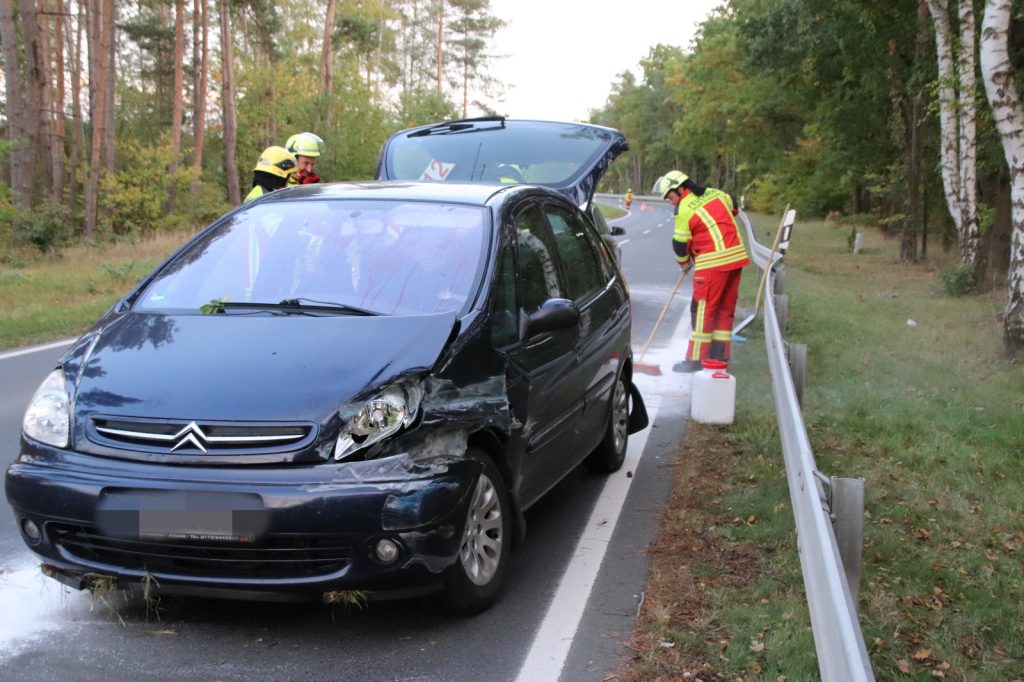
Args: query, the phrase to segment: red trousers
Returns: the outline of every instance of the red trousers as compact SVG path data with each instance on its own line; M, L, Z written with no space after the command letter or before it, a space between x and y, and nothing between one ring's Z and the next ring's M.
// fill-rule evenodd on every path
M691 318L692 332L686 356L687 360L715 359L728 361L730 354L730 344L742 268L735 268L730 270L710 269L695 272L693 282L693 296L691 304Z

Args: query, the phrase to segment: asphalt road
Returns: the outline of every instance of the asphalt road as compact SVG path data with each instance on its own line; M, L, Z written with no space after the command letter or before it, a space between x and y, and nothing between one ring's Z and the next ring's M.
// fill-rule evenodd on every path
M656 531L671 485L672 467L685 434L690 379L669 369L686 349L669 345L674 333L683 332L689 297L688 278L675 298L643 362L648 370L636 378L655 420L648 432L633 436L627 468L610 478L577 469L528 512L526 544L512 557L503 599L487 612L468 620L447 615L428 600L373 602L363 611L330 606L262 604L191 598L163 598L154 614L140 598L111 595L106 603L86 593L73 592L40 575L35 557L23 546L7 504L0 504L0 680L297 680L335 678L371 680L600 680L618 667L633 628L646 572L646 550ZM628 231L618 239L633 301L634 346L637 359L679 275L669 245L672 223L669 205L636 199L631 214L614 222ZM39 382L55 364L63 347L10 357L0 354L0 461L10 462L17 451L22 412ZM608 489L615 487L625 496L621 511ZM585 577L588 559L594 576ZM579 621L570 614L582 610Z

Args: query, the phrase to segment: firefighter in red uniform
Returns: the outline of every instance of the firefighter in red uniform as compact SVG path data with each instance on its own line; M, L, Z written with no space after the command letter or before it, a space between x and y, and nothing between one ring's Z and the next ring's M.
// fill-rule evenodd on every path
M674 371L689 372L699 370L703 359L729 360L732 329L742 269L750 262L734 217L738 212L731 197L721 190L699 185L680 171L674 170L659 178L653 190L675 206L675 221L673 248L679 265L686 268L692 260L694 269L693 294L691 305L692 332L685 360L673 366Z

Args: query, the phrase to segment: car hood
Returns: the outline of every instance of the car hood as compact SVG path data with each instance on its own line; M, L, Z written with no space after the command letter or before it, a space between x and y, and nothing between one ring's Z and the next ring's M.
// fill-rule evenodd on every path
M377 172L377 179L523 183L546 186L562 193L582 208L591 200L598 182L613 160L629 148L625 137L617 130L588 124L539 121L509 120L499 116L442 123L403 130L391 136L383 146Z
M337 316L315 317L258 315L177 315L129 312L80 340L64 360L65 371L77 384L76 411L83 413L195 420L323 420L336 412L340 406L402 375L432 368L453 332L455 313L413 316Z

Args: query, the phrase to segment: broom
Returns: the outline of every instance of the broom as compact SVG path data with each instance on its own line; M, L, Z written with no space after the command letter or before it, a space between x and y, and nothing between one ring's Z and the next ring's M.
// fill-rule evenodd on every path
M671 304L677 291L691 267L689 266L681 271L676 283L651 332L634 367L636 372L657 376L661 375L660 365L655 364L643 364L643 360L653 339Z

